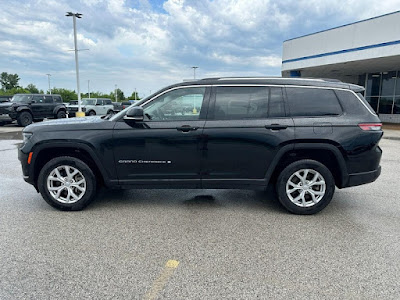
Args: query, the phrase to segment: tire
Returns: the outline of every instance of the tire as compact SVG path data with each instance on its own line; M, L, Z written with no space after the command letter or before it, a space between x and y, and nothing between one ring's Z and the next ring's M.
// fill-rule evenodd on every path
M113 115L116 113L112 110L109 110L107 113L107 115Z
M90 111L89 111L88 115L91 116L95 116L96 114L96 112L92 110Z
M332 199L335 189L335 182L331 172L326 166L316 161L306 159L297 161L287 166L280 174L277 181L276 186L279 202L291 213L302 215L309 215L317 213L326 207ZM307 184L314 182L314 184L310 186Z
M57 119L66 118L66 112L63 110L59 110L57 113L56 117Z
M27 126L31 124L33 120L33 118L30 112L26 111L23 111L18 115L17 120L18 125L23 127Z
M6 123L5 122L1 122L0 120L0 126L4 126Z
M52 159L44 165L39 174L37 185L42 196L46 202L55 208L66 211L74 211L81 210L87 206L94 198L96 194L96 179L93 172L86 163L79 159L73 157L63 156ZM68 178L67 170L69 170L70 178ZM71 175L76 172L74 176Z

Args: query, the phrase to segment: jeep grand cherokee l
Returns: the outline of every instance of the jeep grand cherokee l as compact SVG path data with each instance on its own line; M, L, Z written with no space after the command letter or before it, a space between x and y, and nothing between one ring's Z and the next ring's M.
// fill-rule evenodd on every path
M381 174L380 161L382 152L378 144L382 136L381 121L362 96L363 88L356 85L317 79L267 78L214 78L176 84L165 88L111 117L95 117L62 120L30 125L23 130L24 141L18 152L25 180L36 188L50 205L62 210L81 210L93 200L100 184L110 188L189 188L218 189L264 189L271 183L275 185L279 201L288 211L298 214L311 214L319 212L331 201L336 187L344 188L372 182Z

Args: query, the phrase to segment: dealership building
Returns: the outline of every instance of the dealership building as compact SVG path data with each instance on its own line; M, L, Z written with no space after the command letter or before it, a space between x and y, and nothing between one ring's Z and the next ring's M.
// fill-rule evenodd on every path
M382 121L400 123L400 11L395 12L338 27L288 40L283 43L282 68L282 76L289 77L313 77L338 79L342 81L361 85L365 87L365 97L374 110L378 112Z

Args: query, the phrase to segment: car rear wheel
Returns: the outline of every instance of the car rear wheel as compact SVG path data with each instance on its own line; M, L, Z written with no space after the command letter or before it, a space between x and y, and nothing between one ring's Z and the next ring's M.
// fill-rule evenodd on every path
M58 119L62 118L66 118L66 112L63 110L59 110L61 111L58 111L56 116L57 118Z
M32 123L33 119L32 114L27 111L23 111L18 115L17 120L18 125L24 127L30 125Z
M88 114L89 116L93 116L96 115L96 112L92 110L92 112L91 110Z
M289 165L281 172L278 178L276 186L279 202L289 211L296 214L314 214L320 211L329 204L333 196L335 188L335 182L331 172L325 165L313 160L300 160Z
M87 164L81 160L73 157L64 156L64 157L55 158L46 163L40 172L38 179L38 187L41 194L45 201L52 206L60 210L80 210L84 208L94 199L96 192L96 180L94 174Z

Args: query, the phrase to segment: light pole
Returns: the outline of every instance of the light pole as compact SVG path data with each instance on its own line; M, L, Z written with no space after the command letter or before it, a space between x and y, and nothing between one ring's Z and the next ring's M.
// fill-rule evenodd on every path
M66 17L72 16L73 18L74 40L74 48L75 56L76 72L77 84L78 104L78 112L76 113L76 117L84 117L85 113L82 112L81 105L80 83L79 78L79 71L78 52L77 43L76 24L76 18L81 18L82 14L78 13L67 12Z
M118 102L117 93L117 84L115 84L115 102Z
M45 74L49 77L48 78L49 92L51 96L51 91L50 78L51 74Z
M90 80L88 80L88 96L90 99Z
M196 66L194 66L190 68L193 68L193 74L195 80L196 78L196 69L199 67Z

